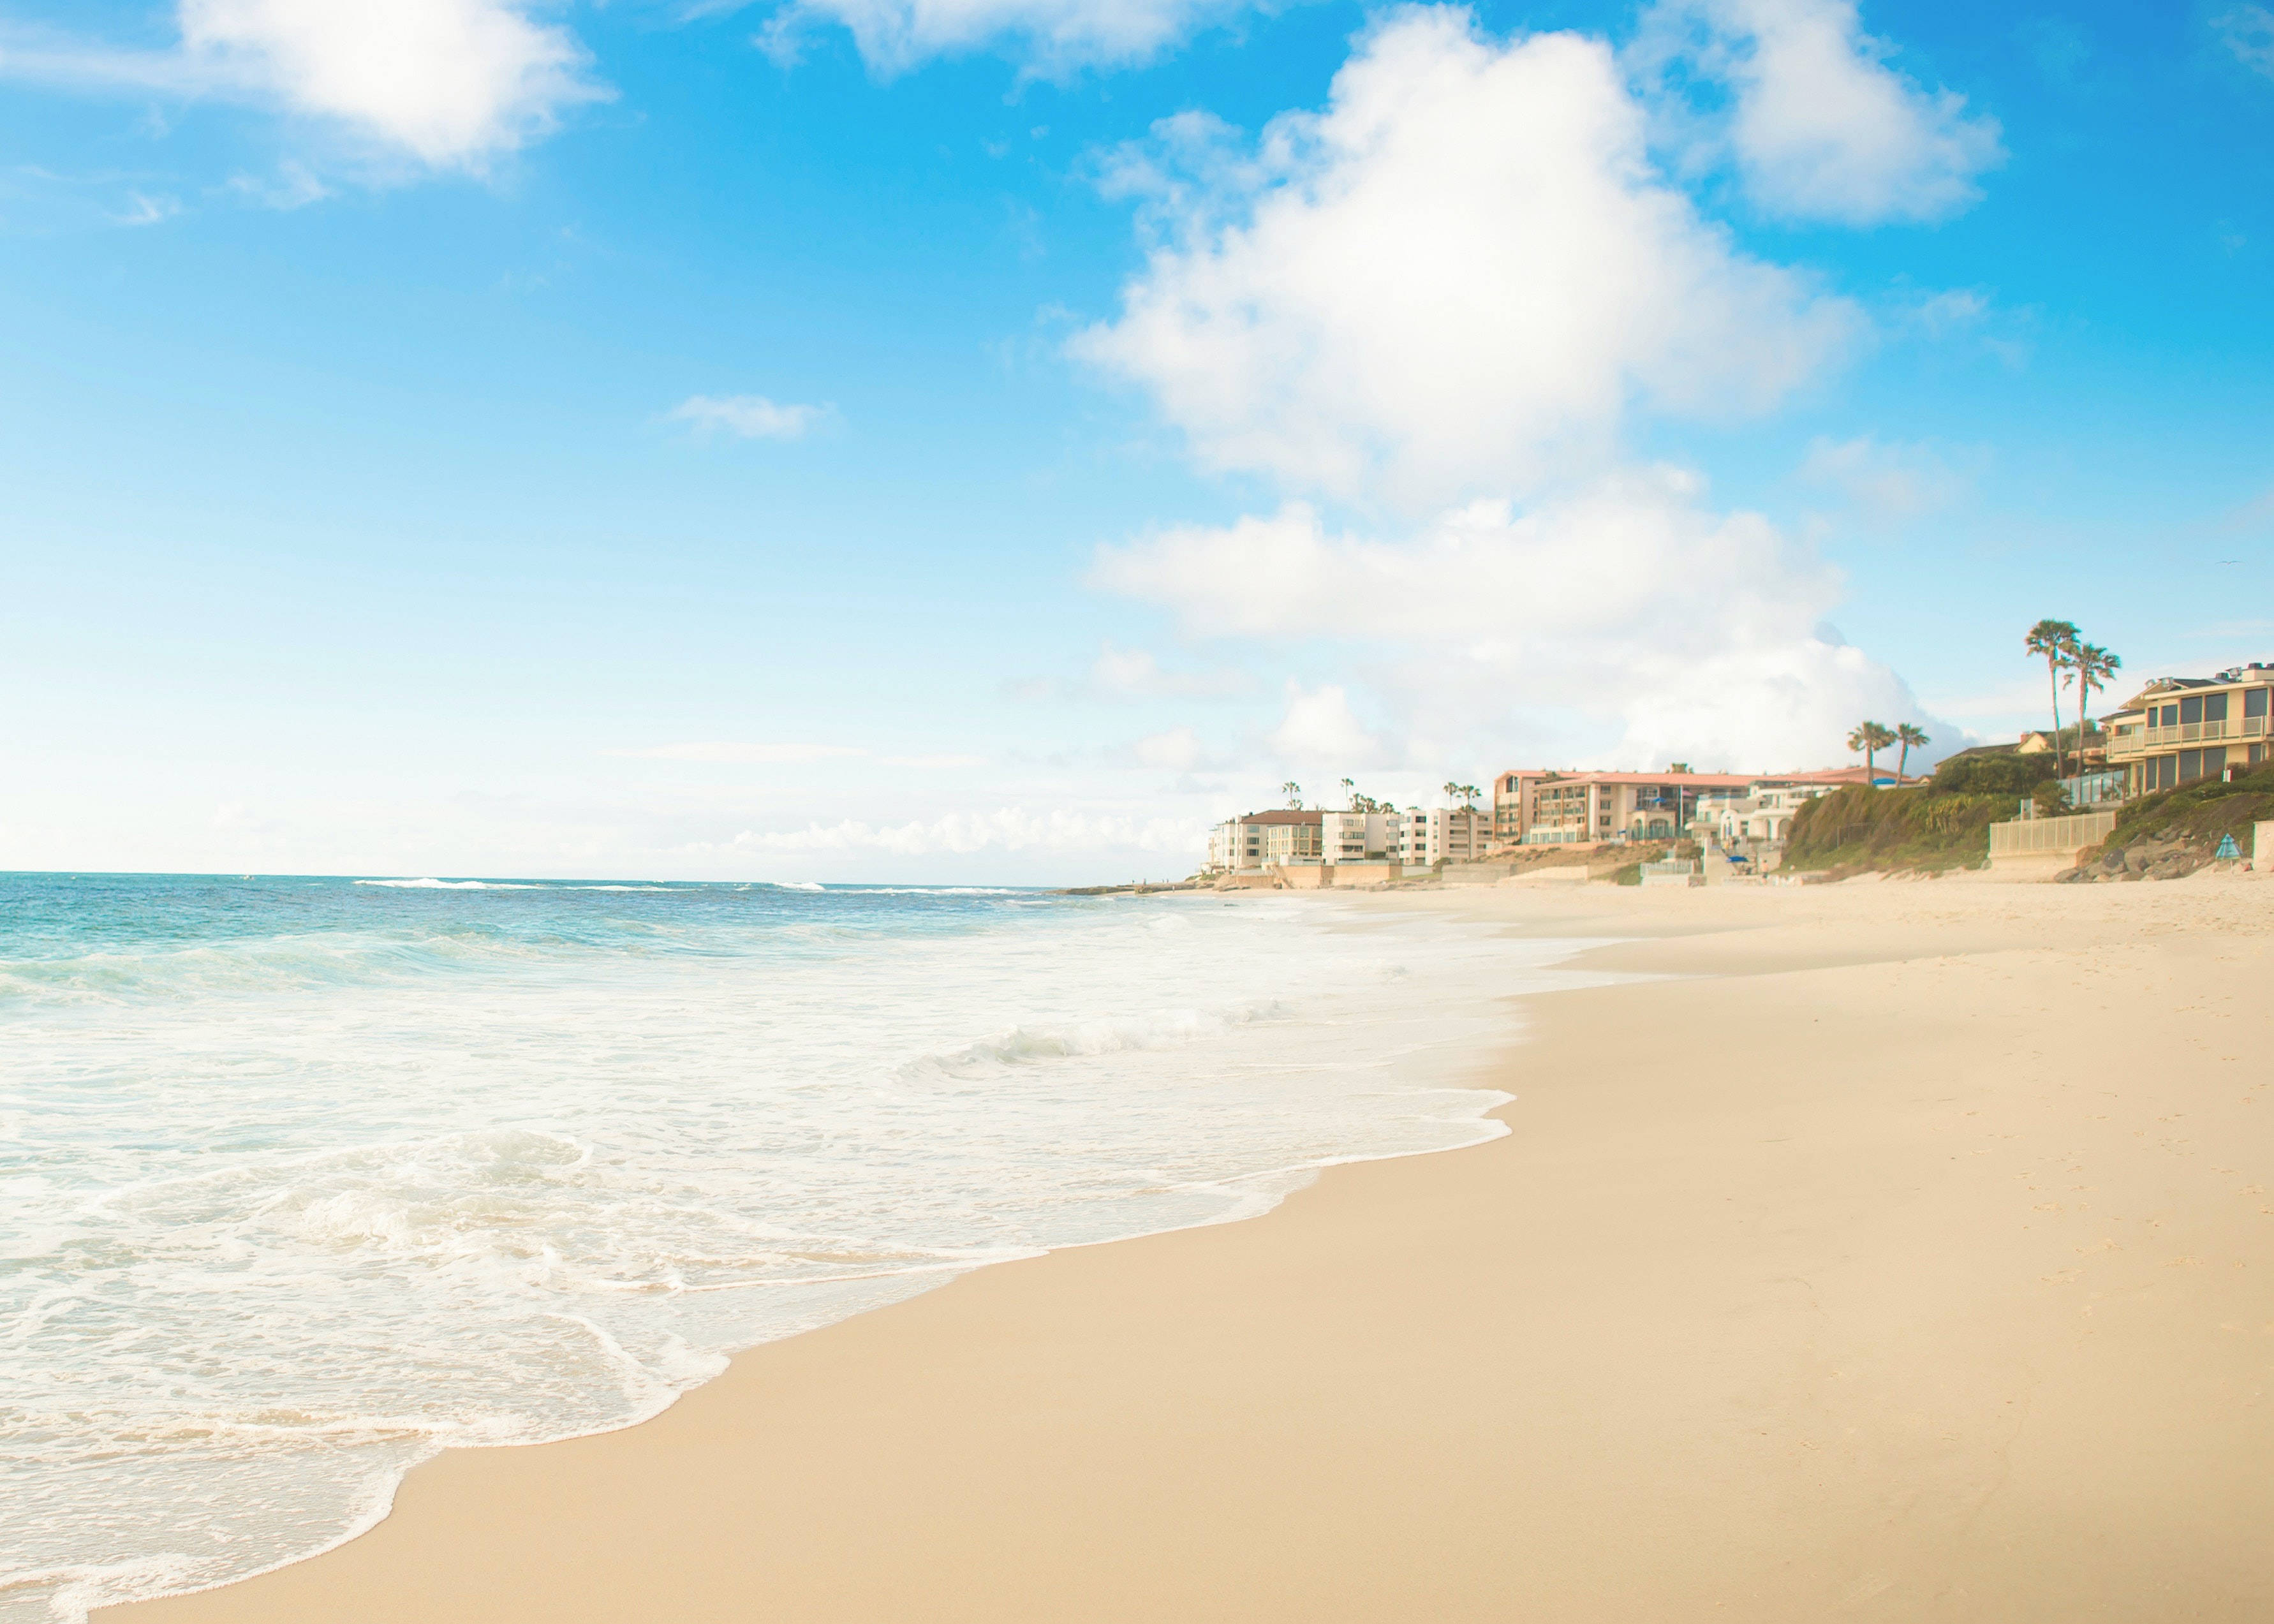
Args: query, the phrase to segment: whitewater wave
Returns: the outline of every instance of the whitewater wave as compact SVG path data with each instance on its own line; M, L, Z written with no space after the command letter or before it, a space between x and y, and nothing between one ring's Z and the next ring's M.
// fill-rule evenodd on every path
M414 878L366 878L354 880L355 884L392 888L436 890L544 890L554 887L535 883L485 882L478 880L450 881L432 877Z
M1289 1019L1293 1011L1279 999L1264 999L1216 1010L1186 1009L1160 1011L1140 1016L1056 1024L1018 1025L950 1052L924 1056L903 1069L906 1075L942 1074L961 1079L1002 1068L1056 1060L1178 1047L1218 1037L1259 1022Z

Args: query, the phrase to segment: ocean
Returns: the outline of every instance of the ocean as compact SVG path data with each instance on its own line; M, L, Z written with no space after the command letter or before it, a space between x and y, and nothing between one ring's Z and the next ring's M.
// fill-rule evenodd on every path
M382 1517L403 1471L442 1447L535 1442L637 1423L722 1368L729 1352L885 1304L998 1259L1261 1213L1330 1162L1472 1144L1503 1131L1484 1114L1508 1097L1474 1085L1480 1048L1510 1031L1505 996L1547 983L1568 944L1512 941L1435 916L1353 911L1329 898L1189 894L1085 898L1002 889L0 874L0 1621L71 1619L103 1602L206 1586L327 1549Z

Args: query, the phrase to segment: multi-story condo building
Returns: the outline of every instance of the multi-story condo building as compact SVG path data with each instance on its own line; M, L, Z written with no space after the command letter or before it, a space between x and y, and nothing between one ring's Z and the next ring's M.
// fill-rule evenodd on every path
M2140 794L2204 778L2220 778L2232 768L2259 765L2270 759L2270 722L2274 720L2274 665L2255 663L2223 671L2210 678L2162 678L2151 683L2101 723L2109 768L2126 771L2130 793Z
M1317 811L1275 810L1252 814L1219 823L1210 833L1208 866L1211 871L1225 871L1290 862L1314 862L1321 861L1322 814Z
M1493 834L1495 844L1560 844L1675 838L1700 828L1700 808L1711 801L1716 807L1708 827L1719 831L1727 808L1736 801L1754 801L1747 814L1766 814L1760 826L1775 822L1779 832L1760 838L1780 838L1797 802L1867 778L1864 768L1854 767L1786 774L1708 774L1675 771L1649 773L1510 770L1495 778ZM1781 822L1760 799L1773 791L1784 807ZM1889 785L1897 781L1893 771L1874 769L1870 781Z
M1454 808L1413 809L1397 815L1398 854L1403 864L1409 867L1475 861L1482 856L1492 840L1492 815L1471 806Z
M1214 872L1292 863L1395 861L1407 866L1470 861L1482 855L1491 838L1490 816L1474 808L1400 810L1279 810L1254 813L1218 824L1210 833L1208 866Z
M1404 847L1405 815L1394 811L1275 810L1248 814L1216 825L1209 836L1208 867L1221 871L1284 864L1397 860Z

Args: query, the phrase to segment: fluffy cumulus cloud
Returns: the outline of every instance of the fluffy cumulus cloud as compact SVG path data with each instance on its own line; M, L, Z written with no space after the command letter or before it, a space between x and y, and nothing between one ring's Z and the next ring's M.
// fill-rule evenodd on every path
M1326 684L1308 690L1291 680L1287 685L1284 718L1267 741L1276 760L1297 769L1351 769L1377 766L1386 756L1382 741L1367 730L1351 704L1347 690L1342 685Z
M1118 155L1108 185L1141 198L1156 243L1118 318L1078 336L1077 354L1148 389L1209 465L1264 472L1293 487L1346 497L1377 489L1416 503L1507 492L1614 455L1619 423L1631 407L1720 419L1770 407L1845 349L1860 324L1856 311L1794 272L1744 256L1649 163L1646 117L1606 42L1562 33L1500 41L1481 34L1466 11L1442 8L1395 12L1368 34L1335 79L1325 109L1281 115L1250 149L1215 121L1190 115L1156 126L1154 142Z
M840 25L850 32L867 63L881 72L902 71L929 57L1005 48L1035 72L1056 77L1083 67L1126 64L1147 60L1207 23L1238 8L1227 0L792 0L772 16L760 41L779 56L794 57L804 36L817 28Z
M1389 703L1404 699L1409 716L1510 749L1549 749L1559 738L1592 736L1591 758L1633 765L1677 759L1766 769L1818 763L1839 756L1839 741L1860 716L1909 720L1918 709L1899 677L1839 639L1823 622L1841 595L1836 573L1758 515L1718 515L1703 505L1692 477L1664 470L1627 472L1520 513L1503 501L1475 501L1393 541L1337 532L1302 503L1224 527L1183 527L1100 553L1093 575L1101 587L1169 609L1189 635L1292 643L1327 640L1395 667L1382 685ZM1386 760L1379 737L1361 726L1343 688L1290 688L1286 718L1269 742L1288 764Z
M1756 514L1716 512L1695 473L1633 462L1627 430L1644 420L1764 412L1837 360L1864 327L1857 310L1795 270L1743 254L1653 156L1677 75L1574 34L1489 37L1465 9L1392 11L1360 38L1321 110L1284 113L1250 144L1204 114L1171 119L1108 167L1108 187L1138 199L1149 252L1117 317L1082 334L1078 352L1147 388L1208 464L1265 475L1286 493L1277 509L1221 525L1172 527L1097 554L1094 585L1167 610L1188 637L1237 640L1347 674L1288 685L1281 719L1255 740L1258 754L1300 771L1341 763L1397 774L1482 759L1783 768L1836 761L1856 721L1919 717L1905 683L1830 628L1843 584L1811 548ZM1799 211L1882 220L1945 211L1995 149L1995 130L1894 74L1841 0L1671 0L1694 34L1686 49L1732 85L1728 137L1748 177ZM1947 498L1954 480L1929 454L1861 440L1819 444L1807 475L1858 503L1914 513ZM1352 530L1318 503L1377 516ZM1821 80L1839 109L1802 94ZM1674 26L1663 6L1645 34Z
M538 20L521 0L180 0L178 47L165 51L132 51L54 41L0 54L0 72L103 87L230 99L277 108L321 122L356 144L437 169L475 169L553 129L564 110L610 94L590 77L588 54L568 29Z
M1856 225L1942 218L1969 205L1980 195L1975 177L2003 158L1999 125L1993 118L1968 113L1964 97L1946 89L1928 90L1887 64L1891 48L1864 34L1855 0L1663 0L1647 14L1632 56L1661 88L1670 75L1690 75L1711 87L1725 107L1700 122L1709 143L1724 144L1755 204L1779 217Z

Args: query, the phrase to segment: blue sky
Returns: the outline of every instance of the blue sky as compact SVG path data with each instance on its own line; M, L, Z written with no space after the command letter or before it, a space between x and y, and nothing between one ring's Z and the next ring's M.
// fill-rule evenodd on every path
M1059 882L1183 872L1214 817L1346 777L1404 801L1515 763L1794 767L1836 763L1853 721L1919 719L1944 748L2037 722L2044 688L2019 637L2042 614L2074 619L2142 678L2274 656L2262 591L2273 514L2273 14L2252 4L2044 8L1761 0L1382 10L1054 0L818 0L805 8L247 0L72 6L0 3L0 867Z

